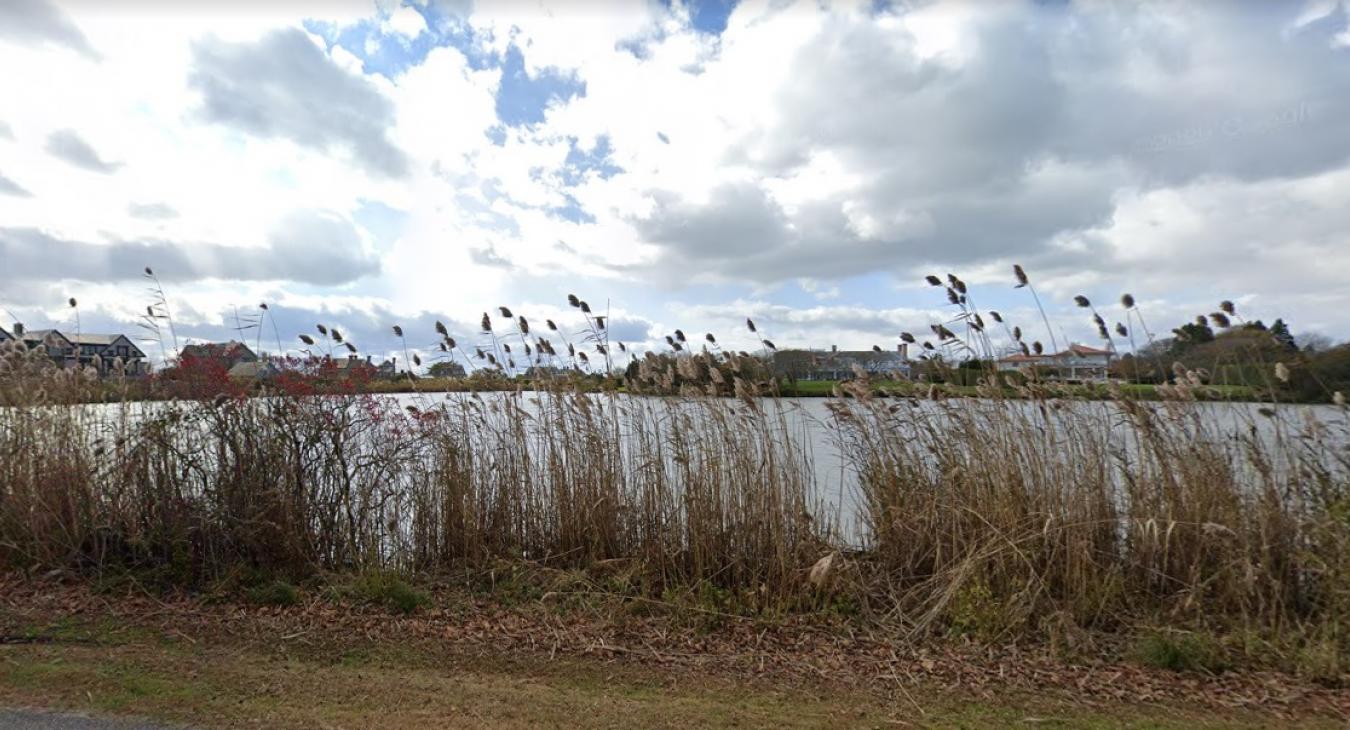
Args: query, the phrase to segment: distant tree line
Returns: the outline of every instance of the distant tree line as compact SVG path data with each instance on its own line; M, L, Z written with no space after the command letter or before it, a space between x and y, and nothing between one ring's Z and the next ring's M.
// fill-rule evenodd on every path
M1214 385L1238 385L1252 387L1263 394L1284 399L1310 402L1331 400L1333 393L1350 391L1350 343L1335 344L1322 335L1296 336L1284 319L1277 319L1269 325L1260 320L1234 322L1226 316L1200 317L1174 328L1170 337L1160 338L1139 349L1137 355L1127 354L1113 363L1112 375L1122 380L1145 383L1165 383L1172 379L1178 367L1198 373L1205 382ZM1283 363L1288 373L1287 381L1275 376L1276 363Z

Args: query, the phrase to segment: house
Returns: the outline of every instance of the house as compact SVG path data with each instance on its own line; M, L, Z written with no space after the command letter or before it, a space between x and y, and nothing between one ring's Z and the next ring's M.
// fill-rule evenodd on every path
M29 350L41 349L57 367L72 367L76 361L75 356L75 345L66 336L54 329L45 329L41 330L21 330L18 336Z
M275 377L280 371L276 365L266 360L255 360L251 361L242 361L235 364L228 370L228 375L231 379L248 380L268 380Z
M345 377L358 376L370 378L392 378L397 375L396 364L391 360L386 360L376 366L369 356L363 359L354 354L343 358L323 359L322 368L334 375Z
M149 372L146 354L125 335L115 334L82 333L75 335L66 335L55 329L25 331L16 326L19 333L14 339L19 339L30 349L41 348L56 366L64 368L94 368L101 377L116 372L120 363L122 374L139 375Z
M256 362L260 359L247 345L241 342L231 340L223 343L201 343L185 345L181 350L179 357L180 363L204 363L209 362L218 364L227 371L239 363L251 363Z
M1035 370L1041 371L1046 378L1069 381L1101 381L1109 378L1110 365L1115 354L1110 351L1074 343L1060 353L1040 355L1031 355L1020 353L1000 359L997 364L998 370L1008 372L1020 372L1025 373Z
M147 356L137 345L124 335L118 334L81 333L68 338L77 349L77 357L80 367L94 367L101 376L117 372L119 364L122 373L130 375L141 375L149 372Z
M907 356L907 345L901 345L898 351L849 351L833 348L829 351L803 350L786 350L775 352L772 359L775 375L790 377L800 380L842 381L855 378L860 370L871 377L886 378L899 374L907 378L910 374L911 364Z

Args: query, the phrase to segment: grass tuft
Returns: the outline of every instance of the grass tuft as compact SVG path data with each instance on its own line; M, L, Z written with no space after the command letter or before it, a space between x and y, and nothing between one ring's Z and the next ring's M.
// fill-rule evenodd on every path
M258 605L283 607L296 605L300 599L300 592L296 587L282 580L273 580L262 585L256 586L247 591L247 597L250 602Z
M1134 652L1137 659L1143 664L1150 667L1175 671L1198 671L1217 673L1224 671L1229 665L1221 648L1213 638L1205 634L1164 631L1153 631L1144 634L1137 641Z

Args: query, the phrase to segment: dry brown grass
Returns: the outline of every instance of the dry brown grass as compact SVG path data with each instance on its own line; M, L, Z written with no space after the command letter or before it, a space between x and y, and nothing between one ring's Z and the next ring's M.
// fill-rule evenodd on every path
M857 477L867 526L860 537L837 534L834 515L819 509L811 444L793 425L754 357L714 351L640 362L625 394L561 375L538 391L428 398L405 410L393 398L344 394L68 406L89 383L80 373L43 370L31 353L8 349L0 388L0 565L31 569L69 568L88 574L127 571L168 586L200 586L245 574L301 580L322 574L388 571L432 575L512 561L624 574L621 591L646 598L682 591L708 596L721 610L761 614L823 609L843 611L894 637L970 636L989 643L1035 639L1077 644L1080 632L1130 633L1142 625L1213 634L1233 653L1344 682L1350 641L1350 499L1346 417L1320 424L1273 421L1236 438L1199 407L1184 376L1157 407L1124 397L1089 405L1032 382L1015 401L991 386L985 399L881 399L861 380L830 407L839 453ZM586 309L590 344L608 349L603 320ZM813 565L832 552L831 580L808 580Z

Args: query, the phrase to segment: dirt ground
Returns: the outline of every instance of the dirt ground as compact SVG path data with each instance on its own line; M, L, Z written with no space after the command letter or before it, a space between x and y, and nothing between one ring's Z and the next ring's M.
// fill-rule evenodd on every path
M1229 672L1219 676L1154 670L1124 663L1072 663L1014 649L896 649L892 642L809 625L765 624L722 617L704 623L658 615L621 616L535 601L516 606L442 594L409 616L318 597L281 609L185 598L169 599L138 593L96 593L84 585L0 578L0 707L67 709L208 727L1111 727L1342 727L1350 718L1350 693L1276 674Z

